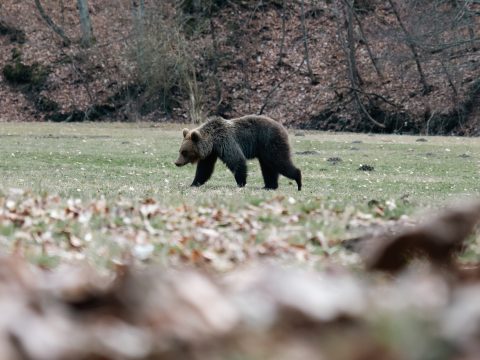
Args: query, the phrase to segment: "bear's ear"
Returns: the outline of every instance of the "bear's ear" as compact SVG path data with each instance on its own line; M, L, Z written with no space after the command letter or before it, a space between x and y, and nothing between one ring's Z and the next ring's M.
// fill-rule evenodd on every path
M199 132L195 130L194 129L191 133L191 139L193 142L197 142L200 140L200 136L201 137Z
M185 138L187 135L189 131L189 129L188 128L184 128L183 131L183 137Z

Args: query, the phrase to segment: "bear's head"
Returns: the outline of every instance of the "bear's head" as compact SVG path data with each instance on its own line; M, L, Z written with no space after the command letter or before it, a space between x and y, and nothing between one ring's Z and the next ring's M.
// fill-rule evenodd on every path
M193 164L203 158L201 148L201 136L199 131L195 130L189 131L186 127L183 131L183 141L180 148L179 152L179 156L175 163L176 166L183 166L189 163Z

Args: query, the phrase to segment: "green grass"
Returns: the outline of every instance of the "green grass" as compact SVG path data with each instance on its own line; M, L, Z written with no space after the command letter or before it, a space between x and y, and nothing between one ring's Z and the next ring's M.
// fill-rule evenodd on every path
M303 170L304 188L300 193L292 181L282 177L278 191L265 191L257 160L249 161L249 175L247 187L238 189L233 176L220 162L211 180L201 188L189 188L195 172L193 165L177 168L174 164L182 137L180 125L124 124L108 123L88 124L6 123L0 126L0 191L8 196L0 199L0 206L15 206L13 219L9 214L0 226L0 245L6 252L21 252L31 261L45 267L52 267L69 259L84 258L101 268L111 268L112 264L135 251L136 244L153 244L151 260L166 264L182 261L195 262L199 253L215 254L214 267L221 270L226 263L228 268L265 252L277 259L295 259L306 255L310 262L321 266L327 258L350 263L340 241L363 234L373 225L384 225L386 221L430 207L437 207L447 202L475 197L479 193L480 185L478 181L480 144L477 139L430 137L421 143L416 136L390 136L307 132L305 136L290 135L295 164ZM158 214L150 218L140 212L142 205L148 197L160 209ZM479 258L478 242L475 237L464 255L466 260ZM92 209L92 204L103 197L110 210L102 213ZM67 211L70 198L79 199L79 215L74 215ZM374 171L358 171L360 165L371 165ZM17 196L10 188L28 190L26 194ZM72 245L70 236L81 243L80 249ZM44 194L57 194L61 197L57 200ZM334 165L328 158L341 158ZM215 228L219 237L210 233ZM61 221L55 214L62 214Z
M480 141L470 138L428 137L426 142L417 142L418 136L390 136L307 132L305 137L291 136L295 164L302 169L304 180L303 192L297 192L293 183L285 178L281 178L279 191L273 192L262 191L263 184L257 160L249 161L249 177L246 189L237 189L233 177L223 164L218 164L212 179L203 187L194 190L189 187L195 172L193 165L177 168L173 165L181 139L181 126L172 125L160 127L149 124L85 124L5 123L0 126L0 187L4 192L9 188L29 189L35 193L57 193L64 197L95 198L103 195L107 198L126 197L136 199L153 197L172 205L182 203L229 204L233 207L270 198L275 194L286 194L303 203L315 197L345 205L364 206L370 200L407 199L415 208L476 196L480 189L479 176ZM374 171L368 172L357 170L363 164L374 166ZM326 160L332 157L339 157L343 160L334 165ZM306 151L314 154L298 154Z

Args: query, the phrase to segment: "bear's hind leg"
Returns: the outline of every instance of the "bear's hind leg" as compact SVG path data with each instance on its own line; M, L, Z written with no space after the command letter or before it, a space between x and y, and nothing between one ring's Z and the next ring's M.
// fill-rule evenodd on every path
M300 191L302 187L302 178L301 171L297 168L291 163L283 165L283 166L279 169L281 174L291 179L296 181L298 189L298 191Z
M271 167L264 161L260 160L260 165L264 181L265 186L264 189L273 190L277 189L278 187L278 183L279 173L276 171Z

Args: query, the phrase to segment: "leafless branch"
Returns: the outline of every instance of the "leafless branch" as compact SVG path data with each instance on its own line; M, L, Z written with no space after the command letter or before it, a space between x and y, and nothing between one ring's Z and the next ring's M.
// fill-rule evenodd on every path
M406 41L413 55L414 60L420 77L420 81L423 87L423 93L424 95L428 94L431 90L431 86L427 82L420 62L420 58L417 51L416 46L410 34L406 28L399 14L395 5L392 0L388 0L389 3L397 21L405 36Z
M65 46L69 46L71 44L71 40L67 37L62 29L58 26L57 26L46 12L39 0L35 0L35 4L42 18L47 24L62 40Z

